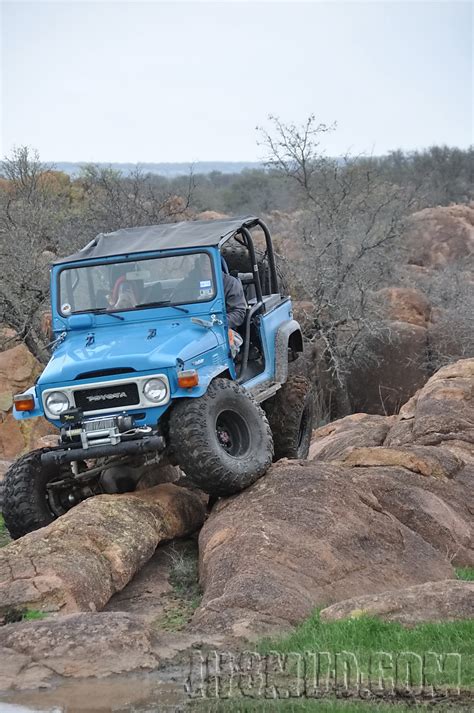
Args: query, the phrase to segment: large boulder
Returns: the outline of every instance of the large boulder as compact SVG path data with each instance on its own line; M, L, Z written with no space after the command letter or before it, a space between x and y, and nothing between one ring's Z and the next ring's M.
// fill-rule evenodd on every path
M380 446L384 441L396 417L388 417L363 413L357 413L332 422L314 431L308 458L310 460L316 459L329 461L340 459L347 450L361 446Z
M467 257L474 252L474 202L469 205L462 205L440 206L428 208L411 215L410 226L405 238L410 252L409 261L420 266L438 268Z
M24 344L16 344L15 346L0 353L0 407L3 411L7 411L12 405L13 401L13 395L22 391L32 385L35 379L41 372L41 366L35 358Z
M464 359L440 369L414 397L403 406L396 423L390 430L385 440L385 445L399 445L414 444L443 446L455 451L460 450L464 454L473 453L474 445L474 359Z
M194 617L194 626L221 630L236 635L252 635L277 628L287 628L307 617L316 606L326 606L353 596L378 594L390 590L454 578L453 565L474 566L474 496L473 417L474 360L466 360L441 370L402 410L399 416L385 417L363 414L348 417L316 431L308 462L282 461L274 465L264 478L238 496L218 502L200 533L200 573L205 595Z
M205 509L199 496L187 489L166 483L147 490L121 495L102 495L86 500L47 527L34 532L0 549L0 616L12 617L12 613L31 608L45 612L70 613L80 611L94 611L102 609L116 591L120 591L151 556L160 542L189 534L201 526L204 519Z
M393 322L401 322L414 325L420 327L428 327L431 320L431 306L429 301L423 293L419 290L414 288L398 287L391 287L389 288L383 288L374 294L374 299L384 305L386 310L386 317Z
M222 630L235 635L252 635L276 628L287 628L308 616L315 607L327 605L357 594L373 593L455 576L449 557L455 555L460 563L474 563L472 539L472 519L463 488L451 480L442 481L417 474L399 467L351 468L329 463L282 461L274 466L264 478L240 495L221 502L214 510L200 533L200 572L204 593L202 604L194 618L194 626ZM400 503L412 493L410 513L400 512Z
M12 414L13 396L23 391L34 384L36 378L41 372L42 366L24 344L16 344L12 347L0 352L0 459L14 459L23 452L35 448L39 438L54 432L53 426L43 418L19 421L15 420Z
M154 632L138 617L120 612L64 615L60 620L30 621L0 627L0 653L2 664L0 668L0 690L47 687L59 676L70 679L123 674L133 671L155 671L161 662L154 646Z
M349 618L357 618L363 615L376 616L388 621L395 621L405 625L413 625L433 621L451 621L474 618L474 582L453 580L436 581L397 590L384 592L380 594L355 597L342 601L322 610L320 618L324 621L331 621Z

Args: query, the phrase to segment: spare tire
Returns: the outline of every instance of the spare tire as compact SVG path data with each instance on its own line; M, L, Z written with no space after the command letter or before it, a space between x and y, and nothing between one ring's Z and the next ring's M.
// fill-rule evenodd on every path
M230 272L235 271L244 273L248 272L252 272L252 266L248 249L234 239L227 242L221 249L221 255L225 260ZM265 253L260 250L255 249L259 273L263 294L270 294L270 279L268 263ZM289 294L288 286L281 260L276 256L276 269L278 278L280 294L285 295Z
M273 453L272 433L263 409L257 404L245 388L227 379L218 378L211 382L204 396L177 400L171 412L169 422L169 444L178 464L193 484L211 495L226 496L239 492L250 485L263 475L272 463Z

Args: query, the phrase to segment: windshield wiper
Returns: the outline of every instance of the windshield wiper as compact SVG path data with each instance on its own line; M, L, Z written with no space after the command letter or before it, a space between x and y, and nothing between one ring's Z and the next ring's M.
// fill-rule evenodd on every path
M138 304L137 303L136 308L155 307L159 307L169 305L176 309L185 313L189 313L189 310L183 307L175 305L171 305L171 300L163 300L159 301L155 301Z
M113 312L108 310L107 308L98 308L90 311L94 314L99 314L97 313L105 314L109 315L121 321L125 321L124 317Z

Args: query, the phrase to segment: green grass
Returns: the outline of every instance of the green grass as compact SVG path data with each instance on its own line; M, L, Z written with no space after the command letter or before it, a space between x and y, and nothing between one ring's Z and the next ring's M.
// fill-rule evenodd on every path
M25 611L22 615L22 621L31 621L44 619L47 615L47 614L38 610L34 610L30 609Z
M447 653L454 652L461 655L461 683L465 686L474 686L474 619L449 622L426 623L408 629L395 622L385 622L379 619L363 616L357 618L331 622L322 622L317 612L286 637L261 642L259 648L260 653L268 653L273 650L282 653L313 651L323 651L336 652L349 651L355 654L363 673L367 673L371 655L381 651L396 654L407 651L422 655L428 652Z
M32 609L19 609L11 608L4 612L1 618L3 624L7 624L18 623L24 621L31 621L40 620L45 618L49 615L47 613Z
M182 631L189 623L199 603L194 601L187 601L180 598L173 598L166 605L164 613L155 619L153 623L157 627L165 631L176 632Z
M470 567L465 567L461 568L456 568L456 577L461 580L470 581L474 581L474 568Z
M154 621L155 626L167 631L182 631L190 621L194 612L199 605L202 595L199 587L198 576L198 554L197 545L194 541L190 541L176 549L170 550L168 554L170 562L169 581L173 590L166 604L164 613Z
M4 522L3 517L0 513L0 547L4 546L10 542L11 540L7 531Z
M334 622L321 622L319 612L315 613L287 636L263 640L249 649L267 657L269 678L260 679L254 674L254 699L242 697L241 681L248 679L236 676L233 683L233 699L224 700L229 693L229 669L225 661L221 668L220 700L213 699L215 688L215 666L210 664L208 699L194 702L190 706L207 713L283 713L316 711L320 713L381 713L426 710L429 705L429 684L433 683L438 694L448 690L449 699L435 705L437 711L474 709L474 619L455 622L427 623L411 628L365 616ZM274 685L295 695L295 688L298 656L300 660L303 682L299 698L291 700L269 700ZM344 659L350 663L356 659L361 677L361 695L358 696L354 668L348 675L352 683L346 691L343 685ZM318 691L313 691L314 653L328 652L321 656L321 683ZM411 693L407 695L404 690L407 657L413 661ZM436 666L443 661L434 654L454 654L461 656L448 658L443 672L436 671ZM379 661L385 666L383 694L378 692ZM425 698L420 696L421 660L425 666ZM394 678L395 698L390 696L389 678ZM458 685L464 692L460 701L456 698ZM375 693L369 701L360 700L368 695L368 691ZM308 697L304 698L304 682L307 687ZM327 679L329 683L329 693L324 690ZM258 692L259 680L264 681ZM339 672L335 683L334 671ZM397 663L401 665L397 676Z
M173 588L177 594L188 599L193 599L200 596L200 592L198 580L198 555L197 544L190 540L185 546L177 550L171 550L168 554L170 562L170 568L169 581Z

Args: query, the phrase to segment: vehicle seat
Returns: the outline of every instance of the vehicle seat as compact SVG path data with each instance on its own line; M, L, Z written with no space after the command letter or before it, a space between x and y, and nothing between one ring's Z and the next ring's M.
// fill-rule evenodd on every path
M158 282L153 284L146 286L144 290L144 302L157 302L163 300L163 289L161 283Z
M132 280L128 280L128 284L130 284L132 288L138 304L144 301L145 292L145 288L143 279L134 279Z
M248 305L251 300L255 298L256 296L253 273L249 272L245 273L238 272L237 270L230 271L230 275L240 280L240 281L243 286L244 294Z

